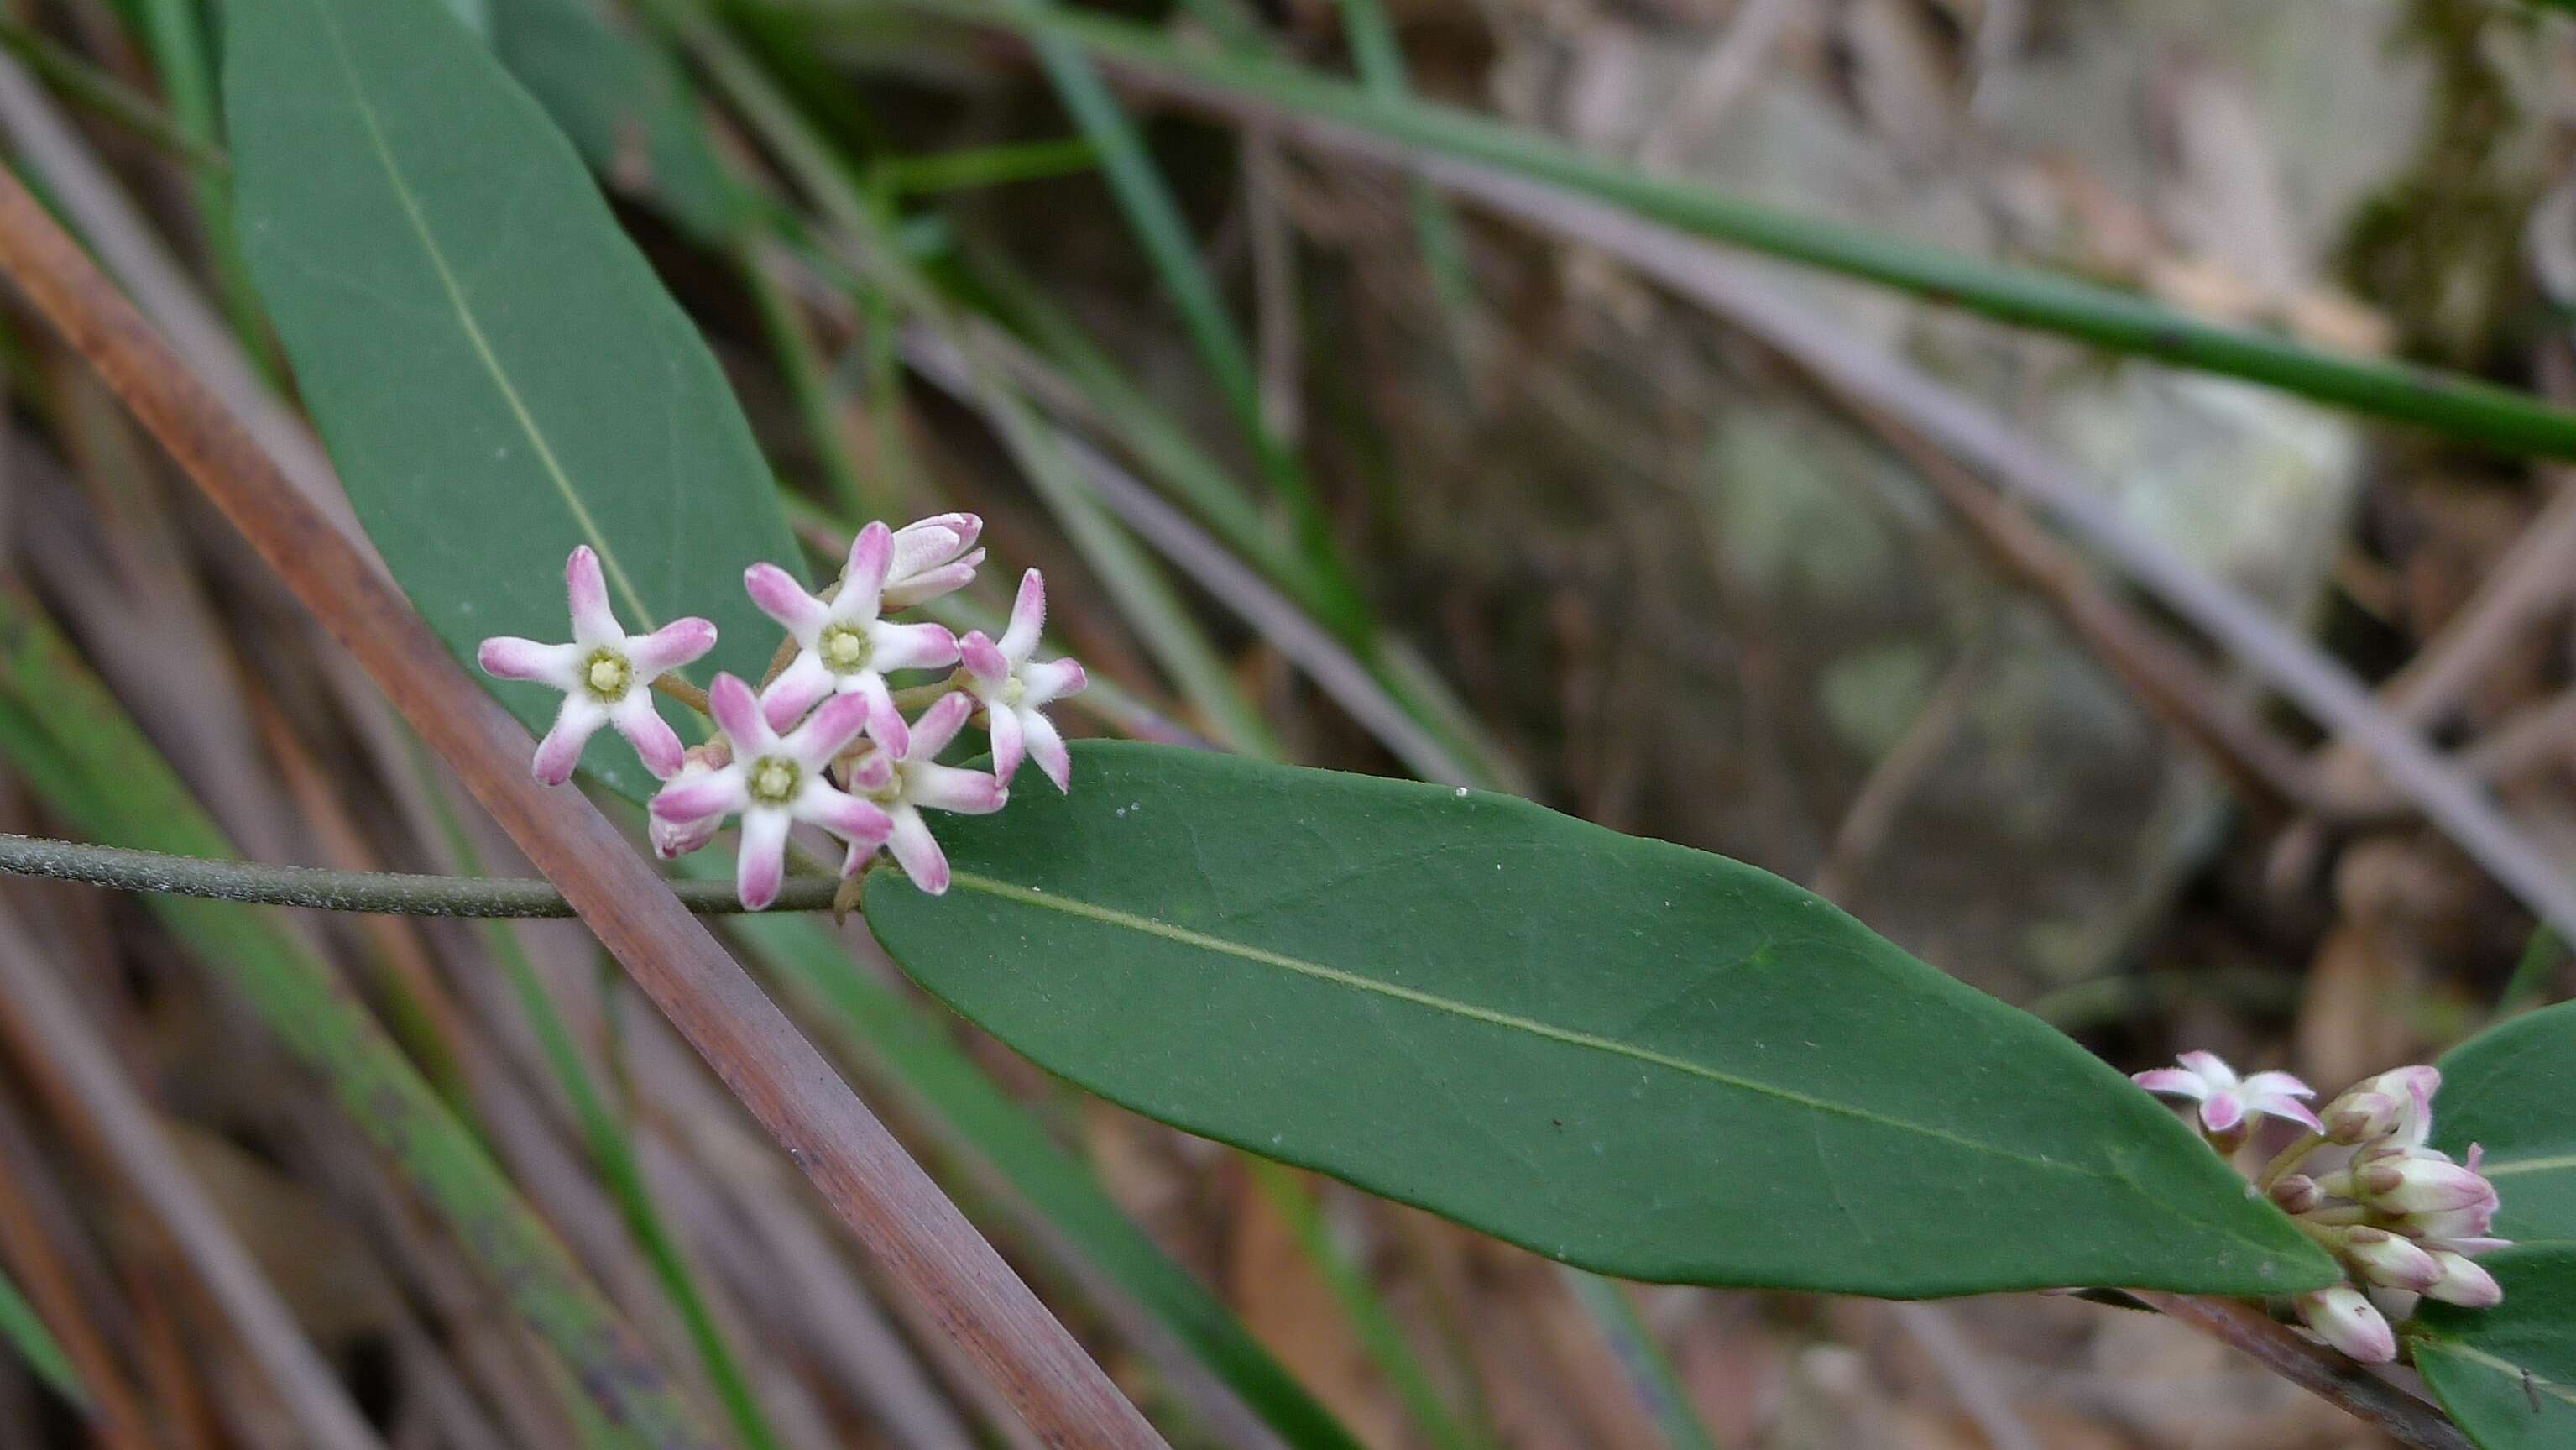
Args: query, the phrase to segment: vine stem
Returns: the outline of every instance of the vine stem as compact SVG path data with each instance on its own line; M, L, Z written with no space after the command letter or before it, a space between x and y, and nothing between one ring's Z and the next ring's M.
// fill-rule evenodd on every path
M551 883L541 878L475 877L347 871L204 858L0 833L0 873L81 883L104 888L353 913L470 918L559 918L577 915L575 909ZM730 881L682 879L668 884L681 903L696 914L730 914L744 911ZM772 911L833 910L839 877L801 874L789 877Z
M2373 1425L2412 1450L2476 1450L2475 1446L2439 1409L2340 1354L2308 1340L2249 1303L2131 1289L2129 1297L2251 1356L2274 1372Z

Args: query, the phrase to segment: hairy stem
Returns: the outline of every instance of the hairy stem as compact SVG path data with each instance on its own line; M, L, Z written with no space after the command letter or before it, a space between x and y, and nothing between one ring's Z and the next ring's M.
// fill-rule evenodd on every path
M550 883L540 878L500 878L357 872L212 859L0 834L0 874L42 877L114 889L359 913L472 918L570 917L576 911ZM729 881L684 879L669 886L690 911L705 914L737 913L743 910ZM772 910L809 911L831 909L839 879L831 875L790 876Z

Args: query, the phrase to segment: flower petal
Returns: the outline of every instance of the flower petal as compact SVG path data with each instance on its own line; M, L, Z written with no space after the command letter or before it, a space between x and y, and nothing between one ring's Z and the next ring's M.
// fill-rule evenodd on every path
M1050 720L1033 710L1022 710L1019 716L1028 755L1060 792L1069 792L1070 758L1064 741Z
M2277 1095L2296 1098L2313 1098L2316 1094L2304 1081L2286 1072L2276 1071L2263 1071L2251 1075L2244 1080L2243 1086L2250 1096Z
M906 757L911 748L911 733L892 699L891 694L882 676L871 670L851 677L847 683L868 705L867 734L880 746L897 758Z
M2147 1092L2203 1100L2209 1095L2208 1087L2199 1074L2181 1068L2160 1068L2132 1074L2132 1081Z
M996 778L1006 786L1016 772L1025 754L1021 712L1006 706L988 703L986 709L987 726Z
M969 694L954 691L939 698L912 723L910 748L896 752L907 761L929 761L952 742L973 713L976 701Z
M773 808L761 808L745 812L738 845L737 886L739 899L748 910L759 911L774 903L783 885L785 845L792 819L787 812Z
M495 636L482 641L478 650L478 663L484 671L498 679L539 682L558 690L571 691L580 687L579 669L587 651L577 643L545 644L515 636Z
M961 814L980 815L999 811L1008 801L1008 790L992 775L978 771L925 763L908 766L905 775L905 796L912 804Z
M905 608L947 595L971 582L985 556L985 551L977 549L951 563L905 578L891 578L881 597L881 609L889 611Z
M656 819L678 823L693 823L742 811L749 800L744 767L738 761L704 774L677 778L659 790L649 803L648 811Z
M1025 572L1018 589L1008 627L997 644L1002 652L1014 662L1025 661L1037 645L1042 632L1046 613L1045 587L1039 570L1032 568Z
M575 641L586 650L607 646L623 647L627 635L611 608L601 563L590 546L578 546L567 559L566 574L568 602Z
M848 747L869 721L874 707L864 694L847 694L829 699L781 742L781 750L810 771L820 771Z
M890 810L891 828L886 847L915 886L927 894L942 895L949 887L951 876L949 863L919 812L908 805L899 804Z
M2192 1051L2179 1054L2176 1060L2183 1066L2201 1075L2213 1091L2237 1086L2239 1080L2237 1073L2222 1059L2208 1051Z
M892 534L888 577L890 581L908 578L952 560L966 545L959 535L938 520L926 519L906 525Z
M675 732L657 713L650 690L633 690L608 710L609 720L635 749L646 769L658 780L668 780L680 769L684 759L683 747Z
M959 659L959 642L950 630L936 623L896 624L879 622L869 629L872 668L880 672L908 669L941 668L956 664Z
M760 703L764 719L773 731L789 731L819 701L833 694L840 684L839 680L810 649L799 652L761 694Z
M554 724L537 748L532 765L534 777L546 785L561 785L570 778L577 766L585 744L608 718L606 710L586 695L577 692L566 695Z
M2214 1092L2203 1102L2199 1113L2204 1125L2212 1133L2223 1133L2235 1129L2244 1119L2244 1105L2238 1093L2231 1089Z
M758 608L789 631L803 645L810 647L829 618L828 606L805 589L791 574L775 565L763 561L747 568L744 577L746 592Z
M1024 664L1020 672L1024 688L1021 705L1033 709L1080 692L1087 688L1087 675L1082 666L1070 658Z
M860 859L884 843L892 830L891 818L875 804L854 797L816 779L808 782L795 807L798 817L820 826L855 848L861 848Z
M770 752L776 743L776 735L763 716L762 704L740 678L729 673L718 673L709 690L709 711L730 741L736 759L746 759Z
M2253 1111L2298 1123L2312 1133L2324 1134L2326 1125L2307 1105L2286 1094L2252 1094L2247 1100Z
M718 637L716 627L709 621L695 616L674 621L649 635L633 637L626 641L625 652L637 676L637 684L649 684L652 679L701 658L715 646Z
M878 616L892 558L892 534L883 522L870 522L854 538L839 592L831 604L833 617L845 621L872 620Z
M979 629L958 639L960 664L980 694L998 694L1010 675L1010 663L988 636Z

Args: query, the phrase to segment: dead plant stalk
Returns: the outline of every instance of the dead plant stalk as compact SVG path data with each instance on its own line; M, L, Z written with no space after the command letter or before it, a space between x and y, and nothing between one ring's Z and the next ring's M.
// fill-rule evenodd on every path
M74 345L302 601L351 652L406 719L565 897L619 962L811 1180L886 1273L962 1346L1047 1445L1161 1448L1157 1434L831 1068L620 834L577 793L545 790L527 776L525 732L467 676L357 545L290 484L225 406L185 366L14 176L0 174L0 267Z

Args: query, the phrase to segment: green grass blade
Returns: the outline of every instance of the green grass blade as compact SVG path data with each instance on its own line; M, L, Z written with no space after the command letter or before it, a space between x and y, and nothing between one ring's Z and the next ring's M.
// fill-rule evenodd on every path
M970 0L894 0L915 12L1017 31L1036 44L1077 47L1094 59L1189 90L1246 99L1419 153L1480 165L1621 207L1641 217L1723 243L1894 288L1995 319L2188 369L2232 376L2489 447L2544 456L2576 456L2576 413L2472 378L2387 361L2325 353L2284 338L2214 325L2132 294L2055 273L2018 268L1929 247L1864 227L1804 217L1589 154L1544 133L1438 103L1373 95L1362 88L1297 66L1189 49L1144 25L1058 9L1000 8Z
M198 152L215 152L221 147L217 88L205 32L195 0L142 0L143 31L169 108L169 117L180 135ZM229 176L219 170L195 167L190 179L197 201L197 223L204 229L210 262L222 308L246 352L272 387L280 376L263 309L233 234Z
M0 1272L0 1338L6 1338L36 1375L70 1403L86 1408L90 1403L89 1395L68 1357L33 1308L5 1272Z
M872 170L880 184L895 193L920 195L979 188L1071 175L1097 168L1098 151L1090 140L1069 138L888 158L878 162Z
M656 1450L709 1450L720 1443L692 1405L488 1156L330 967L262 908L156 894L144 903L199 960L223 976L271 1032L325 1083L347 1113L445 1220L459 1243L519 1316L556 1350L609 1417ZM24 595L0 592L0 745L53 810L83 834L103 842L200 857L232 857L232 846L115 699Z
M1442 1450L1475 1450L1488 1443L1453 1414L1372 1283L1332 1241L1316 1199L1292 1168L1248 1155L1244 1161L1265 1201L1279 1215L1311 1264L1315 1266L1367 1353L1402 1401L1415 1427Z
M1407 200L1412 225L1442 311L1451 325L1454 339L1463 342L1472 313L1474 286L1457 220L1437 188L1425 179L1409 180ZM1410 98L1411 88L1400 43L1382 0L1338 0L1346 37L1362 85L1373 95L1400 103Z
M1666 1444L1674 1450L1718 1450L1713 1437L1695 1409L1683 1384L1619 1282L1576 1270L1562 1270L1565 1282L1590 1314L1625 1371L1633 1389L1655 1421Z
M1249 347L1232 319L1176 203L1135 124L1079 45L1058 37L1041 24L1026 27L1041 64L1068 113L1098 153L1103 173L1210 375L1210 380L1256 451L1268 461L1284 451L1263 420L1257 375ZM1316 508L1299 469L1273 461L1263 470L1303 529L1315 526ZM1005 0L1013 15L1041 23L1060 14L1053 0Z

